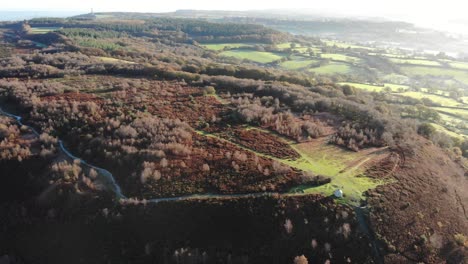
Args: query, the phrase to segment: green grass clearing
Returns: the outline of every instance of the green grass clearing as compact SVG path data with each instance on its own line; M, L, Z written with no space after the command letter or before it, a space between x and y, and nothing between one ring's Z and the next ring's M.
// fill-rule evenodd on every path
M461 105L460 103L453 99L438 95L433 94L429 94L422 92L409 91L407 92L399 93L399 95L405 96L417 99L427 98L431 100L436 103L440 104L441 106L456 107Z
M31 27L30 33L31 32L33 34L44 34L54 31L61 29L58 27Z
M401 85L395 84L385 83L382 85L363 84L361 83L342 82L337 84L342 85L347 85L352 86L356 88L372 92L380 92L384 91L387 87L391 89L391 91L395 92L399 92L401 88L403 91L408 90L409 87L405 85Z
M201 46L207 49L213 50L216 51L220 51L226 48L232 49L239 48L251 47L256 44L237 43L218 43L216 44L202 44Z
M468 123L468 105L466 109L458 108L453 108L435 107L431 107L434 109L440 112L459 117L459 118L467 120Z
M465 71L457 69L443 68L439 67L417 66L403 66L399 68L403 71L402 72L412 77L420 75L430 75L444 77L444 76L448 76L453 78L468 85L468 71Z
M285 159L281 159L262 153L253 150L231 141L219 137L219 136L201 131L196 131L200 134L209 137L213 137L223 141L229 142L247 151L252 152L259 156L271 159L301 170L313 172L314 174L326 176L331 178L332 182L324 185L315 187L305 186L298 186L292 189L291 192L317 193L328 196L333 194L333 191L339 188L343 190L346 196L345 201L356 205L363 198L363 193L368 190L388 182L381 180L372 179L364 176L365 164L374 158L378 157L386 149L376 149L372 151L366 151L356 152L348 151L333 145L327 144L326 139L317 140L312 142L302 143L297 143L266 130L252 127L246 129L256 129L277 136L279 140L282 140L288 143L290 147L300 154L301 158L295 160Z
M451 137L460 139L461 140L468 138L464 136L463 135L452 131L441 125L435 123L431 123L436 130L440 132L442 132L446 134Z
M240 59L244 59L260 63L269 63L280 59L284 57L283 56L276 53L268 52L263 52L248 50L242 49L238 49L240 50L231 50L220 53L221 56L230 57L234 57Z
M450 62L449 65L453 68L465 70L468 70L468 63L466 62Z
M347 62L352 63L357 63L361 61L359 58L348 56L343 54L331 53L323 53L325 54L320 54L321 58L334 60L335 61Z
M412 59L406 59L394 58L390 58L390 62L391 61L398 64L409 64L413 65L432 66L441 66L441 64L439 62L430 60Z

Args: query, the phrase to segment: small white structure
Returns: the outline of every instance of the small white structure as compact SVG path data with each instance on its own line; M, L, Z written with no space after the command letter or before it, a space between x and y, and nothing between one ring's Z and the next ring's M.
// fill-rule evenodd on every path
M334 196L338 198L342 198L343 196L343 191L340 189L338 189L334 191Z

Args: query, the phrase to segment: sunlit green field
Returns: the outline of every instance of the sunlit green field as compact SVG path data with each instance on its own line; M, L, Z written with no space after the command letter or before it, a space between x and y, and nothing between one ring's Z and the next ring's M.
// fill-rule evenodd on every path
M435 123L431 123L437 131L439 131L444 133L451 137L456 138L462 140L467 137L460 134L449 130L443 126L440 125Z
M218 43L214 44L206 44L200 45L203 47L210 50L219 51L224 49L225 48L231 48L229 49L237 48L250 47L254 44L238 43Z
M320 62L317 60L302 60L294 59L296 60L287 61L280 63L280 66L286 69L293 70L302 69L300 68L305 68L312 64Z
M286 43L281 43L276 45L276 47L280 49L284 49L291 48L291 46L292 42L284 42ZM297 43L295 43L295 47L297 48L301 47L301 45Z
M449 76L454 78L455 79L468 85L468 71L465 71L457 69L450 69L437 67L417 66L403 66L400 68L402 72L410 76L426 75L443 76Z
M352 71L352 67L344 63L334 62L331 63L323 66L321 66L316 68L312 68L308 70L311 72L315 72L317 74L329 74L327 75L336 74L346 74L351 72Z
M333 61L338 61L356 63L360 61L360 59L359 58L348 56L343 54L329 53L323 53L325 54L321 54L321 58L335 60Z
M391 61L398 64L410 64L414 65L431 66L441 66L441 64L439 62L430 60L412 59L406 59L394 58L390 58L390 62Z
M230 57L234 57L240 59L245 59L260 63L269 63L278 60L282 58L282 56L278 54L270 52L263 52L248 50L228 50L230 51L225 51L219 54L222 56Z
M453 108L435 107L431 107L434 109L438 111L443 113L447 113L451 115L455 115L456 116L467 120L467 124L468 122L468 105L465 105L467 106L463 106L467 109L457 108Z
M331 183L316 187L308 187L304 186L295 188L291 191L302 191L306 193L320 193L326 195L332 195L335 189L342 189L347 198L352 201L359 201L362 197L363 192L385 183L384 181L371 179L362 175L365 172L366 164L379 155L379 150L371 153L347 151L335 146L327 144L324 142L309 142L290 145L303 157L290 163L290 166L297 167L307 171L311 171L318 174L330 177L332 181Z
M61 28L55 27L31 27L31 33L34 34L45 34L59 29Z
M449 64L451 67L464 70L468 70L468 63L466 62L450 62Z
M384 91L387 87L391 89L391 91L395 92L399 92L401 90L399 89L406 90L410 87L405 85L401 85L395 84L385 83L381 86L377 85L366 84L358 83L345 82L341 82L340 85L347 85L352 86L356 88L372 92L379 92Z
M428 94L423 92L407 91L409 92L399 93L399 95L405 96L417 99L427 98L433 101L434 102L438 103L443 106L456 107L461 105L460 103L453 99L442 96L432 94Z

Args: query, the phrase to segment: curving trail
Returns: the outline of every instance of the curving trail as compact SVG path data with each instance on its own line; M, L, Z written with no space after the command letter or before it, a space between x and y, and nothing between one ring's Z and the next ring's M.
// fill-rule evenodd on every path
M278 197L305 196L311 194L299 193L288 193L266 192L261 193L230 194L201 194L189 195L174 197L165 197L139 201L137 202L148 203L154 203L175 201L194 200L222 199L245 198L268 197ZM61 151L72 160L78 160L82 165L95 170L99 173L99 180L112 192L113 192L118 200L124 202L131 202L137 200L128 199L122 192L121 188L116 181L112 173L104 169L91 164L84 160L73 155L64 145L62 139L57 142ZM22 117L9 113L0 108L0 114L15 119L18 124L29 128L35 135L39 137L40 133L32 127L23 123L22 121Z

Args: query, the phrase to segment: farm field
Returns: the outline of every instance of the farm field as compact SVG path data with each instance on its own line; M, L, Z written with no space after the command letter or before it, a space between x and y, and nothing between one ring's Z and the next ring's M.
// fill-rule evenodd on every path
M336 74L347 74L353 71L353 67L348 65L348 64L336 62L333 62L326 65L314 68L311 68L307 71L313 72L317 74L323 74L327 75Z
M305 68L312 64L319 63L319 61L318 60L308 59L292 59L294 60L287 61L280 63L280 66L286 69L293 70L295 70Z
M291 44L294 44L292 43L294 42L287 42L283 43L277 44L275 46L280 49L284 49L291 48ZM295 44L295 48L301 48L302 46L300 44L296 43L294 43Z
M429 75L444 77L446 76L451 77L467 85L468 85L468 71L466 71L455 69L450 69L437 67L419 66L402 66L401 68L402 72L412 77L420 75L420 76Z
M356 63L360 62L360 59L358 58L353 57L341 54L335 54L326 53L319 55L322 57L320 58L329 59L334 61L338 61L352 63Z
M240 59L245 59L259 63L269 63L280 59L284 56L274 53L268 52L263 52L248 50L244 50L240 49L238 50L231 50L220 53L221 56L232 57L234 57Z
M432 107L432 108L442 112L442 111L450 114L460 116L458 117L464 118L468 120L468 105L463 105L459 108L452 108L436 107Z
M31 27L31 33L34 34L45 34L49 32L55 31L61 29L57 27Z
M431 123L437 131L443 132L451 137L453 137L462 140L468 137L467 135L464 135L460 133L454 132L441 125L435 123Z
M256 44L240 43L218 43L214 44L201 44L201 46L207 49L218 51L225 49L225 48L234 49L247 47L251 47Z
M468 63L466 62L455 62L451 61L453 62L449 62L449 65L454 68L465 70L468 70Z
M382 85L363 84L361 83L341 82L340 85L347 85L352 86L359 89L365 90L371 92L380 92L385 91L386 88L390 88L392 92L398 92L401 90L407 90L409 87L405 85L401 85L395 84L385 83Z
M405 96L417 99L427 98L431 100L436 103L440 104L442 106L455 107L463 105L453 99L438 95L430 94L422 92L409 91L407 92L399 93L399 95L404 96Z
M391 61L398 64L409 64L413 65L432 66L440 66L442 65L438 62L436 61L417 59L406 59L394 58L390 58L390 62Z

